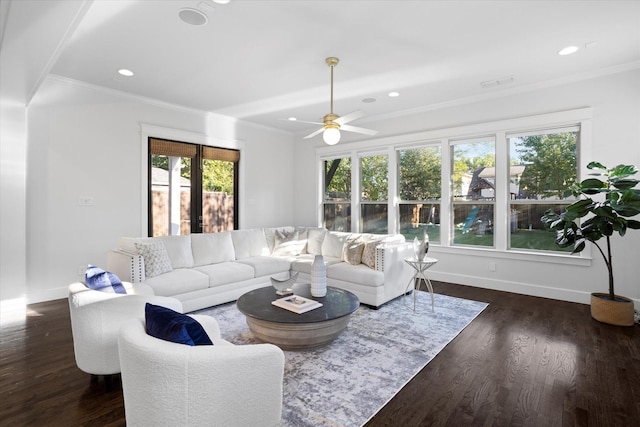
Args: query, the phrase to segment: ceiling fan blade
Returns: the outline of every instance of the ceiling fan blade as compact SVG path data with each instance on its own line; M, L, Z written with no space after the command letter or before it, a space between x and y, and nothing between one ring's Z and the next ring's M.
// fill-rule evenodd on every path
M342 125L359 118L364 116L365 114L363 111L357 110L339 118L335 120L334 121L334 122L340 125Z
M319 122L315 122L300 120L299 120L280 119L279 120L292 122L293 123L300 123L311 124L322 125L325 123Z
M349 125L340 125L340 130L368 135L373 136L375 135L379 132L377 131Z
M304 139L308 139L313 137L323 132L324 128L321 128L304 137Z

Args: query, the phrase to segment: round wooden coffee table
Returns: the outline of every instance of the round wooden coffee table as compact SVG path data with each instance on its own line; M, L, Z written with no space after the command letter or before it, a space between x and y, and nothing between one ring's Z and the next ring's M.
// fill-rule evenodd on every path
M300 314L275 306L271 302L284 296L276 294L275 289L271 286L256 289L242 295L237 301L237 307L246 317L247 324L255 337L262 341L274 344L285 350L300 350L320 347L328 344L336 338L347 326L351 315L359 306L359 298L350 292L338 288L328 287L326 297L317 298L311 296L309 284L296 284L293 288L294 294L316 300L322 303L322 307Z

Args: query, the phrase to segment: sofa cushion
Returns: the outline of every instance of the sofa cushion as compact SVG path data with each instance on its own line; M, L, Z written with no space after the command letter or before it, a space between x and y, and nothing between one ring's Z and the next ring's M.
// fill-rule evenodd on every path
M347 239L352 233L330 231L325 234L322 246L322 255L325 256L337 258L342 258L344 245Z
M305 230L307 233L307 240L306 253L317 255L322 255L322 248L324 240L325 235L328 231L324 228L306 228ZM301 230L304 228L298 228Z
M85 283L88 288L104 292L111 293L126 294L127 292L120 279L114 274L92 265L89 265L86 270L85 275Z
M173 270L170 259L165 246L162 241L151 241L147 243L135 242L134 244L137 252L144 258L145 276L148 279L169 272Z
M270 256L261 256L257 257L246 258L237 262L251 266L254 271L254 277L261 277L283 272L288 272L290 269L290 261L285 258L281 258Z
M246 230L237 230L232 232L231 235L235 251L235 255L237 260L251 257L268 255L270 253L265 235L262 229L250 229Z
M275 256L293 256L302 253L306 244L306 232L303 231L303 235L298 230L286 233L276 229L274 237L275 239L273 250L271 254Z
M289 226L280 227L264 228L263 230L267 243L269 249L269 253L271 253L275 246L275 232L279 231L285 234L288 234L295 231L295 227Z
M249 265L234 261L232 262L225 262L197 267L194 269L207 276L209 280L209 287L213 287L247 280L254 278L254 269Z
M363 250L361 262L371 268L375 268L376 258L376 248L380 245L384 243L382 238L373 237L365 242L365 245Z
M146 279L144 283L150 286L154 291L155 295L166 296L172 296L207 288L209 287L209 277L196 269L193 268L189 269L176 269L158 276Z
M352 265L357 265L361 263L363 251L365 246L365 241L361 236L353 235L349 237L345 243L343 250L343 260L348 263Z
M184 344L192 346L201 345L214 345L201 324L190 316L182 314L168 308L146 303L145 308L146 333L156 338L180 344Z
M355 283L367 286L384 286L384 272L374 270L363 264L355 265L351 265L343 262L327 266L327 277L333 279L342 281Z
M232 232L220 232L218 233L199 233L191 235L191 245L193 254L194 266L199 266L235 260L235 253L231 235Z
M164 243L171 262L172 268L189 268L194 266L194 261L191 246L191 235L181 235L179 236L164 236L155 238Z

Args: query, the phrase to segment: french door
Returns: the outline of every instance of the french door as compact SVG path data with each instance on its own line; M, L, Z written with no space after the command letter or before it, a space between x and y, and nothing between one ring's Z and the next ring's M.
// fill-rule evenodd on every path
M206 233L233 230L238 228L238 179L240 152L235 150L153 138L149 138L148 149L148 236L182 235L193 233Z

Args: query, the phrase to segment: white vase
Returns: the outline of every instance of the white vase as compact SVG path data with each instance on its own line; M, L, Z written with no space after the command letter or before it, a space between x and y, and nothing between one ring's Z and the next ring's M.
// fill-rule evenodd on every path
M312 297L324 297L327 291L326 284L326 266L322 255L316 255L313 262L311 269L310 276L310 289Z

